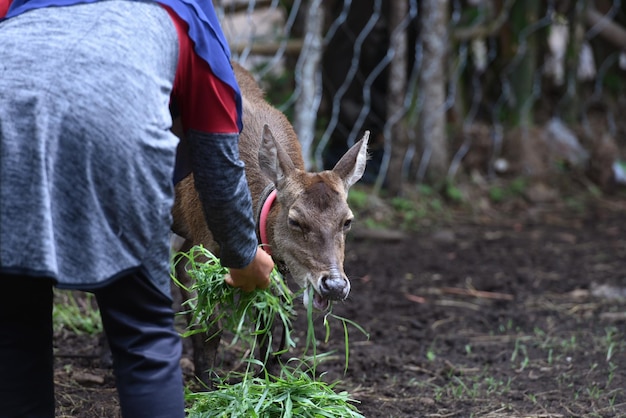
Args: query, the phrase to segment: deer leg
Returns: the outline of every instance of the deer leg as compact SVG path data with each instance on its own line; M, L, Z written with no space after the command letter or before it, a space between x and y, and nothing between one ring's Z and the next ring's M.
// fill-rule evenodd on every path
M272 353L271 339L268 334L273 333L274 329L271 329L265 334L256 336L259 346L259 359L262 361L263 365L256 375L258 377L262 376L266 372L273 375L277 375L279 371L280 361L280 356ZM282 350L282 345L278 348Z
M192 344L195 375L199 380L210 389L215 389L211 378L211 374L214 368L217 354L221 338L221 330L216 323L206 332L201 332L194 334L189 337ZM192 289L192 279L187 275L184 262L180 262L176 264L176 277L182 283L184 287L179 287L183 302L196 297L195 291L185 289ZM188 328L192 330L196 328L204 326L204 324L193 324L193 313L186 314ZM188 252L193 246L191 241L187 240L182 246L180 251L184 252Z
M193 358L195 374L198 379L211 390L215 389L211 375L215 365L217 353L220 344L221 336L221 330L216 323L206 332L201 332L190 336L192 342L193 352Z
M282 323L276 323L276 321L268 331L256 337L259 349L259 359L263 362L263 367L259 372L257 376L261 376L265 371L275 375L279 373L280 369L280 362L281 354L272 354L273 348L272 343L277 332L277 326L280 327L280 342L276 351L281 351L287 348L286 342L287 340L287 330ZM262 320L261 328L268 328L267 325L263 319Z

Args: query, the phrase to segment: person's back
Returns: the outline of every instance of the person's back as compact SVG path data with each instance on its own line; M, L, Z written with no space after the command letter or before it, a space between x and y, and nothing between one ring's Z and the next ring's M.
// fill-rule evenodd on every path
M250 265L263 263L263 273L241 274L263 287L273 266L270 257L257 250L249 197L236 149L241 120L240 99L221 32L211 35L217 23L209 1L194 13L190 1L163 0L162 4L142 1L16 0L8 7L0 0L0 11L8 17L0 22L0 253L0 278L3 288L0 313L0 417L53 417L54 411L51 314L52 286L91 291L96 295L113 356L122 412L125 417L184 417L180 338L173 326L169 272L169 233L178 138L171 133L170 101L175 97L197 160L188 163L198 177L237 186L238 194L205 202L217 216L233 208L234 215L223 228L240 231L237 244L224 237L224 251L232 272L247 271ZM217 60L198 59L189 37L203 36ZM208 118L189 104L226 107ZM19 295L28 295L30 315L15 315L23 309ZM207 157L232 169L213 173ZM188 81L179 69L188 61L192 75ZM194 97L193 83L200 84L204 97ZM192 26L199 33L184 32Z

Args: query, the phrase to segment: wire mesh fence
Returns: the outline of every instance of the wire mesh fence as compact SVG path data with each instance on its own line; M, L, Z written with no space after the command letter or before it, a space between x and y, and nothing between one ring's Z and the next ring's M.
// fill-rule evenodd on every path
M478 173L487 178L509 175L545 176L553 165L581 167L598 183L619 181L626 141L626 123L621 116L626 109L626 8L620 0L523 1L519 0L289 0L217 0L216 4L235 60L252 70L261 82L270 101L288 115L298 133L309 168L328 168L367 130L371 131L370 160L365 180L395 192L412 185L454 179L467 173Z

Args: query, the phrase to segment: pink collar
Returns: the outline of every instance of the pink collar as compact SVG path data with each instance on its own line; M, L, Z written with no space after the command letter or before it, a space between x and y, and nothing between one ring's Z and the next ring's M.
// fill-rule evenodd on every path
M259 234L262 247L270 256L271 254L271 247L270 247L267 235L267 219L272 206L276 198L277 193L275 188L273 189L264 201L260 212L258 229L259 227Z

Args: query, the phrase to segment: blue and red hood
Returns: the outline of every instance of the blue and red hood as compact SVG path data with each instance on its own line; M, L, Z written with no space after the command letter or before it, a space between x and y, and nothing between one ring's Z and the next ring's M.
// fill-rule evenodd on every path
M240 116L242 111L241 94L230 63L231 56L229 47L222 30L211 0L155 0L155 2L169 7L189 25L188 34L194 44L195 53L208 63L214 75L233 89L236 94L237 109ZM27 11L43 7L66 6L82 3L91 3L99 0L13 0L10 5L4 18L0 17L0 21L16 16ZM0 0L4 4L7 0Z

